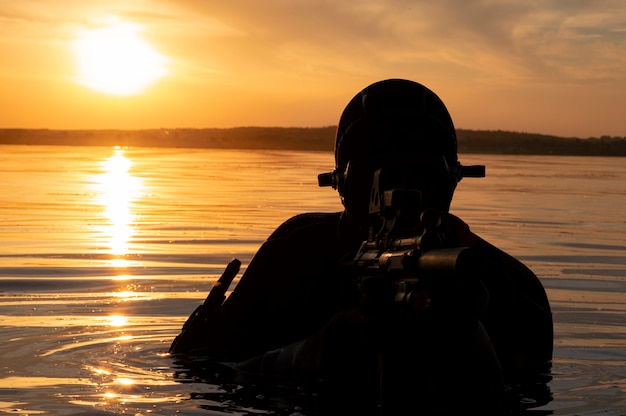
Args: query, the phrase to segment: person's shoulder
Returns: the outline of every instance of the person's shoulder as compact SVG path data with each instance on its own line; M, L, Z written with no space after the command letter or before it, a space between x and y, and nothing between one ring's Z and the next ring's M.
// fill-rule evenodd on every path
M531 275L535 275L529 268L516 258L502 249L496 246L474 233L470 228L468 224L458 217L452 214L449 214L445 217L444 222L447 232L452 232L456 245L463 246L472 247L480 251L486 258L499 264L510 270L514 270L516 274Z
M329 213L323 212L310 212L298 214L286 220L275 229L269 237L269 240L286 238L295 233L307 229L315 229L331 227L332 228L336 228L341 216L341 212L333 212Z
M470 230L469 225L459 217L451 213L447 213L442 220L442 224L447 235L453 239L453 244L461 246L473 246L480 245L484 240Z
M444 223L449 229L453 229L458 232L457 239L459 246L463 246L472 247L484 263L496 267L497 270L502 273L501 278L508 278L518 293L523 295L537 304L550 316L551 312L550 305L544 287L536 273L520 260L489 242L471 231L469 226L461 219L451 214L444 219Z
M255 256L255 265L260 262L267 263L281 264L282 273L296 273L301 277L307 274L326 273L329 265L333 265L339 255L338 229L341 213L329 213L311 212L296 215L290 218L277 227L263 244ZM304 266L307 270L303 271Z

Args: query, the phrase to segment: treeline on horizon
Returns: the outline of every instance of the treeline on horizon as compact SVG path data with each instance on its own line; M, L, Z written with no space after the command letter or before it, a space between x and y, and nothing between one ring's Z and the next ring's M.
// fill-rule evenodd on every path
M192 129L188 128L128 130L64 130L42 129L0 129L0 144L50 145L103 146L203 148L333 151L336 126L326 127L249 127ZM584 138L566 137L529 133L495 130L475 130L457 129L459 153L563 155L610 156L626 156L626 137L612 137L608 136Z

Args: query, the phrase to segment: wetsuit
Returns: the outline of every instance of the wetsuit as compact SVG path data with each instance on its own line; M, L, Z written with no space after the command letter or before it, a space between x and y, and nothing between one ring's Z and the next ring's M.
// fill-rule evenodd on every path
M345 239L345 223L341 213L306 213L291 218L276 229L259 249L235 288L223 304L209 316L202 330L192 334L194 342L183 350L172 345L172 353L200 354L219 361L240 362L245 370L299 377L327 378L336 383L346 383L347 377L360 381L379 377L381 350L386 358L388 375L403 378L400 373L406 371L419 377L429 373L446 373L439 382L449 381L450 372L459 372L461 382L474 383L477 374L485 378L497 377L505 385L518 383L529 375L544 371L552 356L552 318L546 294L536 275L520 262L470 231L468 225L452 214L446 214L441 227L450 247L472 247L477 259L448 298L446 312L436 313L428 318L390 314L383 323L365 317L362 295L351 274L341 267L342 261L358 249L361 241ZM434 377L428 375L428 381L401 385L422 390L432 388ZM409 393L396 387L393 394Z

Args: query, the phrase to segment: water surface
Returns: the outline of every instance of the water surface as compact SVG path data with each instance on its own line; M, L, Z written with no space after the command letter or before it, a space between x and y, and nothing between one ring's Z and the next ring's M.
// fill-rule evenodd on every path
M227 262L234 256L242 260L244 268L265 237L281 222L300 211L339 211L341 205L334 190L317 187L317 174L333 169L332 153L322 152L171 149L89 147L1 146L0 165L0 340L0 412L15 414L217 414L307 413L306 400L298 392L288 399L195 379L182 384L174 375L180 370L166 352L187 316L203 299ZM525 262L541 277L551 302L555 321L555 346L552 389L554 400L538 410L557 415L619 415L626 406L626 222L624 215L626 168L623 158L540 156L461 155L462 163L486 163L487 179L465 179L460 183L451 210L468 222L474 231Z

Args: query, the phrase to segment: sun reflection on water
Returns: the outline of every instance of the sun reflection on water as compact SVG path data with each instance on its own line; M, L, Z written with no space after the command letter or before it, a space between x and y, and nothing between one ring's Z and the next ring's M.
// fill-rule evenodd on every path
M128 318L126 316L118 315L112 315L108 317L110 327L111 326L118 327L122 327L126 326L128 322Z
M172 394L167 390L167 386L175 386L176 382L169 377L160 372L152 370L146 370L136 367L128 366L113 361L96 366L87 365L83 368L93 374L89 384L98 386L99 390L95 395L78 400L71 400L74 404L100 408L102 409L113 408L121 404L131 406L142 404L155 404L180 401L179 393ZM166 390L157 390L158 386Z
M115 148L113 155L102 162L104 172L97 177L98 201L104 208L104 215L107 221L104 231L108 241L109 253L114 256L111 263L115 267L125 267L128 263L123 257L130 253L129 243L134 233L133 223L135 219L133 208L134 201L139 198L142 187L142 181L131 174L132 161L125 154L125 148Z
M133 277L127 274L120 274L113 277L112 276L112 280L119 281L125 281L133 279Z

